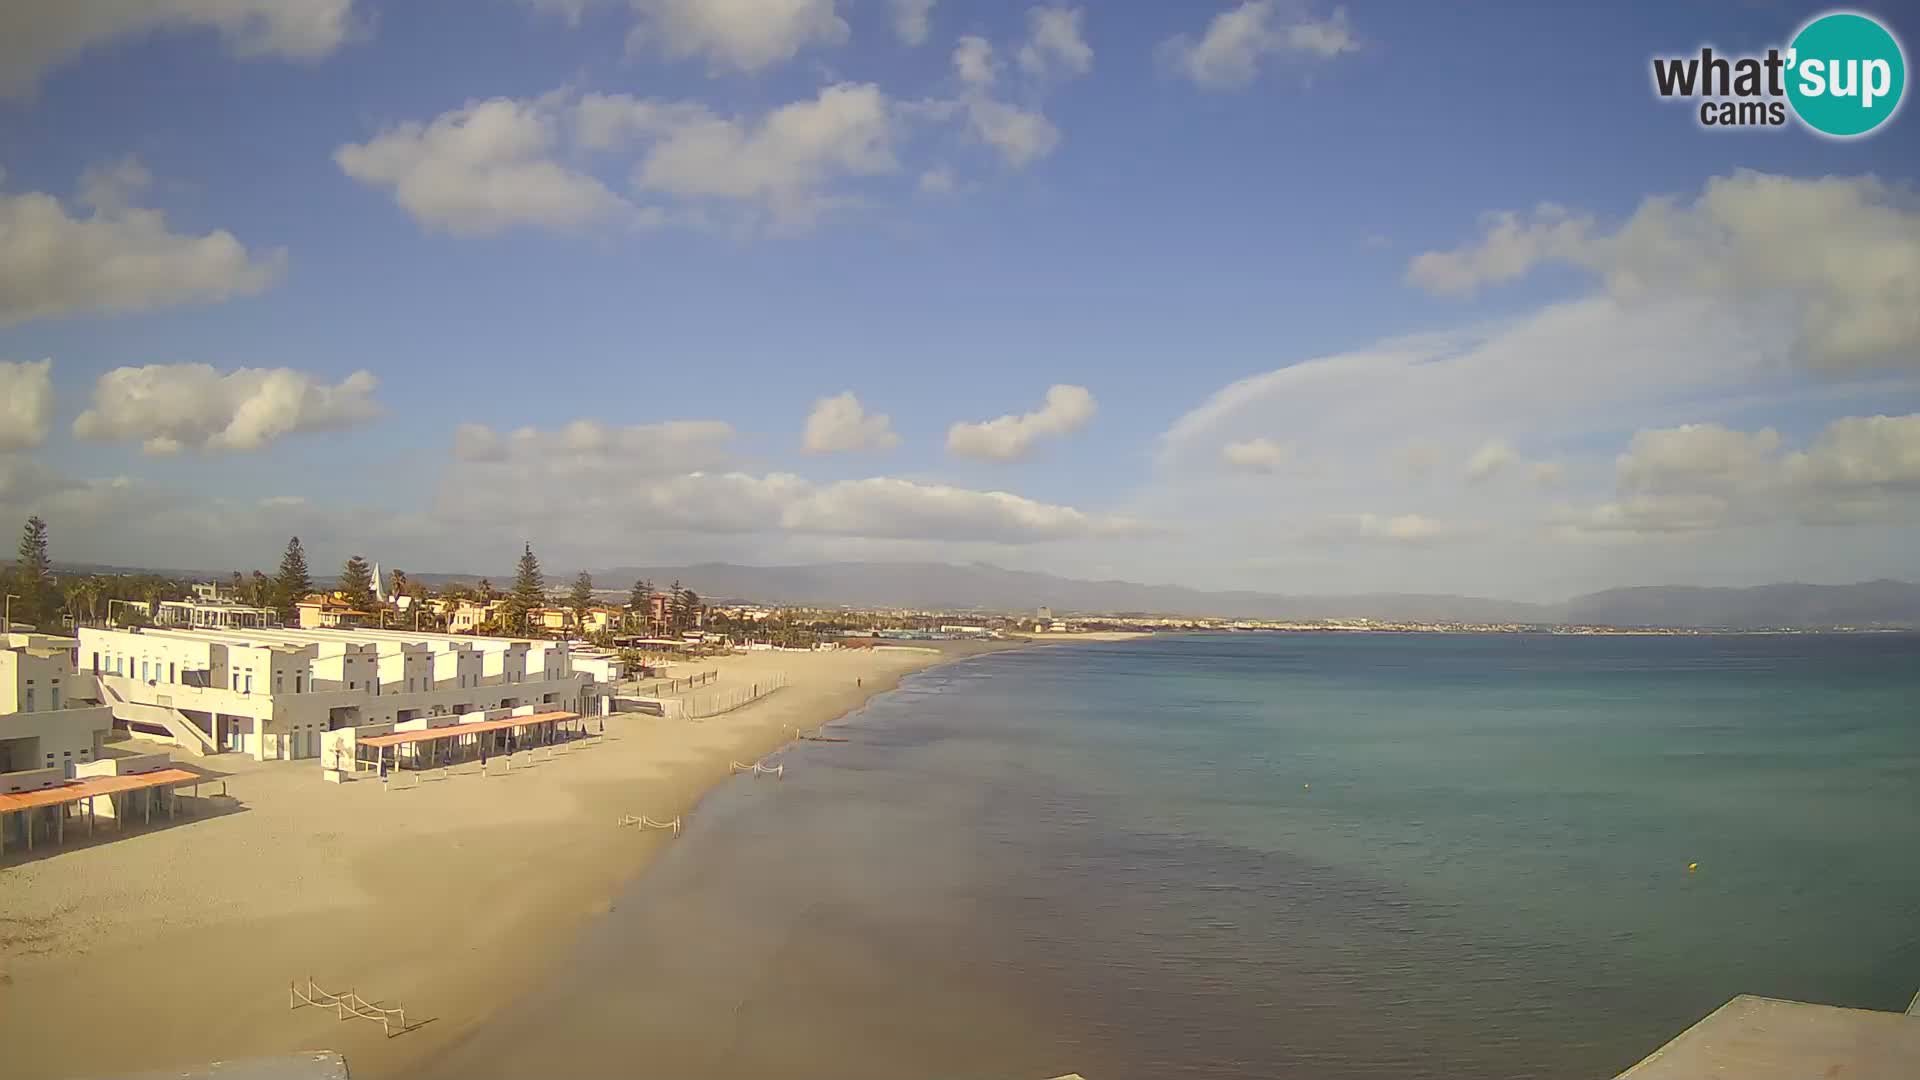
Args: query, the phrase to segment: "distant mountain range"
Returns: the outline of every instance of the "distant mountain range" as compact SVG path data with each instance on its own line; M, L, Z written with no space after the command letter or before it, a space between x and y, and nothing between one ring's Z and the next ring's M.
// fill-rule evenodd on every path
M1786 584L1741 588L1668 586L1615 589L1580 596L1561 604L1535 604L1440 594L1288 595L1243 591L1204 591L1180 586L1080 580L978 564L910 563L839 563L790 566L713 565L610 568L592 573L597 585L625 587L644 577L662 587L677 579L707 597L750 600L770 604L809 604L961 610L1020 611L1048 605L1058 613L1085 612L1207 616L1254 619L1364 618L1440 622L1574 624L1752 629L1774 627L1920 627L1920 586L1895 580L1841 586Z
M646 578L662 588L677 580L709 599L771 604L1026 612L1045 605L1060 614L1081 613L1199 616L1242 619L1370 619L1433 622L1510 623L1744 629L1837 627L1920 628L1920 585L1890 579L1849 585L1776 584L1744 588L1661 586L1612 589L1580 596L1559 604L1537 604L1442 594L1289 595L1246 591L1207 591L1178 586L1082 580L979 564L849 562L785 566L755 566L721 563L647 567L621 566L591 571L600 590L627 589L635 579ZM409 577L431 585L478 581L479 575L410 572ZM126 568L66 565L66 570L120 572ZM549 575L552 587L565 588L572 571ZM510 571L490 576L496 588L505 588L513 578ZM177 576L228 576L162 571Z

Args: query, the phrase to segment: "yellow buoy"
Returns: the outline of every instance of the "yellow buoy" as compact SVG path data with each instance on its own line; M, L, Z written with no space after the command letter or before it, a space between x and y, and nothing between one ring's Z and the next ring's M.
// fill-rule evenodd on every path
M1689 873L1697 872L1698 866L1698 862L1691 862L1688 867Z

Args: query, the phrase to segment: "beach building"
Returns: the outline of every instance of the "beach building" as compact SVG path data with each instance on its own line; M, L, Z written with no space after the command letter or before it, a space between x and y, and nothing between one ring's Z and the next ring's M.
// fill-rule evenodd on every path
M299 627L305 629L350 627L358 625L361 620L372 616L371 612L354 609L351 604L332 596L316 594L296 603Z
M213 628L259 628L277 626L280 621L278 612L271 608L249 606L226 600L210 600L202 598L188 601L164 601L160 603L153 620L161 626Z
M75 776L75 769L96 760L112 727L111 713L97 701L98 690L91 674L78 669L76 639L33 633L8 633L0 650L0 793L26 791L55 785Z
M585 713L594 694L592 675L575 671L565 642L517 640L395 630L280 627L253 629L86 628L80 631L77 665L95 680L115 722L145 736L170 741L196 754L242 752L263 761L318 758L325 731L528 706Z

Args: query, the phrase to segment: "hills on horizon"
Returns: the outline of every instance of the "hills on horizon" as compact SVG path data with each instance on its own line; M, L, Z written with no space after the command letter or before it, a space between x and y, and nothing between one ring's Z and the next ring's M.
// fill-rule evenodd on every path
M1418 622L1501 623L1748 629L1837 627L1920 628L1920 585L1891 579L1846 585L1784 583L1749 587L1637 586L1591 592L1554 605L1445 594L1374 593L1342 595L1285 594L1069 578L1041 572L1010 570L986 564L842 562L778 566L713 563L672 566L622 566L589 571L599 589L625 589L642 577L661 587L678 580L707 599L780 605L941 610L1030 611L1045 606L1058 613L1121 614L1281 620L1366 619ZM427 584L477 581L483 574L409 572L409 577ZM573 573L548 575L553 588L564 588ZM68 565L67 569L126 572L129 568ZM506 588L512 574L489 575L497 587ZM223 580L225 574L170 572Z

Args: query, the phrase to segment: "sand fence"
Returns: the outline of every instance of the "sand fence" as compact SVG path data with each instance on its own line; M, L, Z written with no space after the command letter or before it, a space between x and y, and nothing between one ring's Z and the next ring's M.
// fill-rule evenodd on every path
M350 990L345 994L332 994L318 987L312 977L308 976L303 987L297 983L289 982L289 1010L310 1006L335 1009L338 1021L357 1018L381 1023L386 1036L390 1038L423 1025L427 1021L408 1022L403 1008L387 1008L377 1001L369 1001L359 996L356 991Z
M763 775L772 775L778 778L784 779L784 764L768 766L764 762L744 763L737 761L730 761L730 773L745 772L750 772L756 779Z
M682 818L678 816L666 821L659 821L643 815L622 815L617 824L622 827L633 827L642 831L651 830L671 830L677 840L682 830Z

